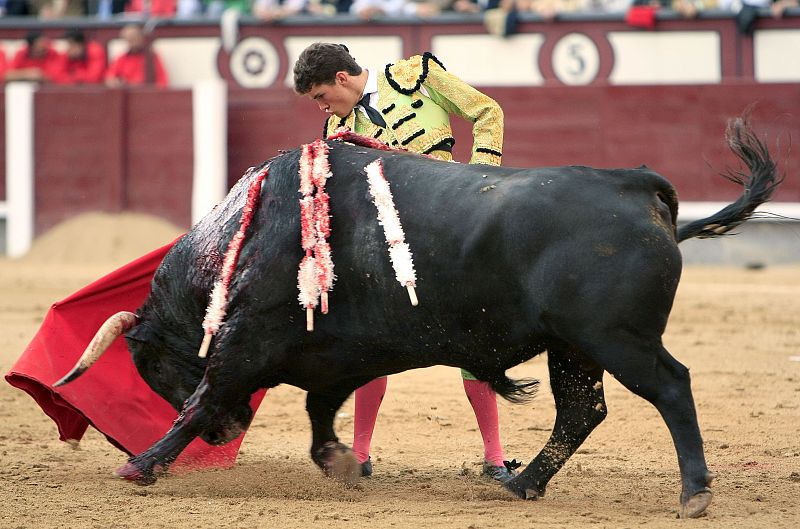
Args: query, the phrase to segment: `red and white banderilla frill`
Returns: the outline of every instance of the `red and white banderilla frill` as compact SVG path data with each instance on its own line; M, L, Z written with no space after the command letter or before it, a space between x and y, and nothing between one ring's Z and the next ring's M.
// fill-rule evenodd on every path
M300 186L299 190L304 197L300 200L301 228L301 245L305 253L298 270L298 299L302 306L306 308L307 331L313 331L313 311L319 303L323 315L328 312L328 291L332 288L334 277L330 246L327 240L330 235L329 195L325 191L325 182L331 175L328 158L329 146L321 140L316 140L315 143L303 145L299 164Z

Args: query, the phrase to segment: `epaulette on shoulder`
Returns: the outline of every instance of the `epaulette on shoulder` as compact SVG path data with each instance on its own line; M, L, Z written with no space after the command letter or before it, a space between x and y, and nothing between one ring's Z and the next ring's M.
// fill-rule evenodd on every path
M430 52L426 52L422 55L417 55L404 60L399 61L395 64L388 64L385 69L385 75L391 87L396 91L406 95L410 95L419 90L427 77L429 70L431 60L444 70L445 68L441 61Z

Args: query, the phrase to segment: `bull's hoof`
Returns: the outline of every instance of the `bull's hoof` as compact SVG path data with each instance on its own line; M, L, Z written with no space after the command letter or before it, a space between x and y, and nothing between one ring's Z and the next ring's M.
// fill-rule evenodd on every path
M544 491L540 491L536 489L526 489L525 492L525 498L523 499L530 500L536 500L540 498L543 498L545 495Z
M127 463L115 471L115 475L121 478L129 481L133 481L138 485L153 485L157 480L155 473L151 470L140 469L134 462L128 462Z
M539 498L544 497L545 493L544 489L540 490L534 486L530 486L520 482L519 478L514 478L504 483L502 486L519 498L527 500L535 500Z
M681 505L681 509L679 515L680 518L696 518L702 515L710 504L712 500L713 494L710 489L706 489L694 495Z
M335 442L330 442L325 444L318 455L318 459L321 467L325 475L343 483L347 486L352 486L358 483L362 473L362 469L360 464L350 448L343 444Z

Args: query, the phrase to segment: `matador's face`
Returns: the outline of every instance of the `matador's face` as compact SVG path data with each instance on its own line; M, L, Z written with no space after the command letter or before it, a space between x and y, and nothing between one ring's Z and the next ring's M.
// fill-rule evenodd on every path
M341 118L346 117L358 103L361 94L359 89L354 86L350 75L345 72L338 72L333 83L326 83L313 85L307 96L317 103L318 107L323 111Z

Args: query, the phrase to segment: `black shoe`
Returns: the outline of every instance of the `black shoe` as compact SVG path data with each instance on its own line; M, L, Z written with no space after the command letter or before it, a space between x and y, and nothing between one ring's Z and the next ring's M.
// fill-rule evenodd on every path
M368 460L362 463L361 464L361 476L364 477L369 477L372 475L373 471L373 466L371 461L371 457L368 457Z
M504 483L514 478L518 474L514 471L521 466L521 463L514 460L510 461L503 461L503 465L498 465L496 466L484 460L483 466L482 475L497 481Z

